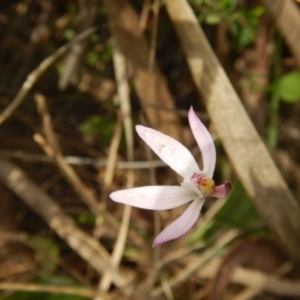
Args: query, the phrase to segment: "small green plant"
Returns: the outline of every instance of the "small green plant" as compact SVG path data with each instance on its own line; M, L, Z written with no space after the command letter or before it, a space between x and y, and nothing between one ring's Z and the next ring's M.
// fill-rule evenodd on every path
M99 45L91 49L92 50L88 52L86 56L86 62L89 66L93 67L97 65L97 63L102 62L100 63L106 64L110 62L112 58L112 46L110 42L106 42L106 43L101 45L101 47L99 47ZM95 34L92 38L93 41L96 41L97 39Z
M81 124L80 129L81 132L84 136L89 137L93 137L98 138L101 143L105 145L109 145L114 129L114 120L111 119L107 117L105 117L98 115L93 115L87 119Z
M277 77L275 73L275 79L269 88L271 97L270 98L269 120L268 129L268 146L271 151L275 149L277 145L278 135L278 118L279 112L280 102L293 103L300 101L300 71L293 71Z
M277 78L273 84L271 86L271 92L276 94L280 99L281 101L289 103L295 103L299 101L300 101L300 72L298 71L293 71L288 73L287 73Z
M239 181L236 181L233 186L233 188L226 202L223 206L218 212L213 219L204 226L200 226L193 234L190 239L191 243L198 241L202 239L209 245L216 233L226 228L235 228L247 231L252 228L260 222L260 218L255 209L250 198Z
M214 0L189 0L192 6L197 15L199 22L209 25L217 25L223 22L228 24L230 38L234 46L241 48L248 46L254 42L260 18L264 12L264 8L262 6L258 6L251 8L240 7L237 0L224 0L220 1Z

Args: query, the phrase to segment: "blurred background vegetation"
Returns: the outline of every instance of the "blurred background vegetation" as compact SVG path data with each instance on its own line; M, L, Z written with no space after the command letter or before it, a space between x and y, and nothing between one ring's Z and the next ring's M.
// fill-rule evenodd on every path
M99 201L99 207L109 212L121 223L123 206L111 202L107 196L109 191L126 188L126 164L128 147L124 133L120 138L116 166L113 170L113 179L107 182L107 161L111 151L121 113L114 64L114 41L105 3L99 0L2 0L0 4L0 102L1 112L10 105L31 72L40 66L42 62L81 33L94 26L93 30L85 39L70 47L39 76L21 104L0 127L0 157L11 161L24 170L38 185L41 190L51 195L81 230L99 240L108 252L112 252L118 233L104 220L98 217L80 200L76 191L53 162L52 158L33 138L35 134L43 134L44 129L35 99L37 94L44 95L51 116L54 130L65 160L80 177L88 190L93 192ZM180 213L181 209L156 213L133 208L129 230L131 237L126 244L120 266L133 277L125 290L112 285L101 299L206 299L222 299L213 295L230 276L224 273L221 281L213 275L227 266L232 272L235 266L244 266L276 276L285 276L286 280L299 280L300 272L295 263L289 263L286 272L279 273L278 268L288 261L278 248L257 212L226 157L216 131L204 109L203 102L195 87L174 29L161 1L140 0L122 1L133 8L140 23L140 29L151 50L155 51L155 58L172 96L173 108L166 108L163 103L156 104L156 110L171 112L177 118L183 143L189 147L201 165L201 157L190 134L187 122L187 110L192 104L214 136L217 149L217 166L214 179L218 184L229 178L234 186L227 200L207 200L198 224L184 237L153 250L151 244L156 231L153 224L163 227ZM293 194L300 200L300 73L293 57L283 38L262 3L257 0L188 0L212 47L239 95L254 125L267 146ZM0 299L41 299L50 300L89 299L97 288L100 275L58 236L40 216L35 213L1 181L0 186L0 283L12 282L25 284L19 290L0 286L2 290ZM172 171L159 163L154 155L148 154L144 145L134 133L134 159L141 165L149 159L158 165L150 169L137 166L134 170L134 187L153 184L151 173L158 184L177 184L181 181ZM277 293L268 289L244 298L233 298L251 287L235 280L220 293L227 299L300 299L300 292L294 296ZM128 66L126 79L130 82L131 124L151 124L136 87L132 81L132 69ZM207 263L217 260L222 262L220 269L216 267L205 275L196 272L186 273L173 287L172 282L190 263L202 259ZM228 233L234 234L222 244L216 245ZM64 294L59 288L68 286L75 289ZM44 284L54 287L57 291L43 291ZM24 291L32 283L35 291ZM79 288L83 288L85 295L80 294Z

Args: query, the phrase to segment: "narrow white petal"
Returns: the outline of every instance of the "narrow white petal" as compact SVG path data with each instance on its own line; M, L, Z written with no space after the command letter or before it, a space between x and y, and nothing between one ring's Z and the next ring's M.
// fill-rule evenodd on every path
M207 129L202 123L195 113L192 107L191 107L189 111L189 122L194 136L201 151L203 162L203 171L208 174L209 177L212 178L215 167L216 161L216 151L215 147L214 142L211 135Z
M204 201L204 199L198 198L193 201L180 217L178 218L161 232L155 239L153 243L153 247L155 247L166 242L177 238L186 233L196 222L199 217L201 209L203 205Z
M185 204L196 198L198 196L194 192L179 186L147 186L145 187L141 187L130 189L117 191L110 194L110 197L113 201L129 205L136 207L147 209L158 210L164 210L173 208Z
M189 177L196 173L200 172L199 168L194 158L188 149L179 142L172 138L160 132L150 128L139 125L135 126L137 131L140 136L157 155L176 172L183 177Z

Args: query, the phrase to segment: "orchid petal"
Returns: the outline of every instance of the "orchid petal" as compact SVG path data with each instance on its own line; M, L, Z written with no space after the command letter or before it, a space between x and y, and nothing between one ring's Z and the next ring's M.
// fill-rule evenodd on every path
M231 191L232 185L230 181L226 181L225 183L216 187L216 191L214 192L213 197L220 198L225 198L229 193Z
M110 194L110 197L113 201L129 205L136 207L147 209L160 210L164 210L174 208L180 206L189 202L198 196L194 192L179 186L147 186L145 187L140 187L136 188L117 191Z
M202 155L203 165L203 171L208 174L209 177L212 178L215 167L216 161L216 151L215 147L214 142L211 135L207 129L200 120L195 113L193 109L193 107L191 107L189 111L189 115L188 116L191 129L199 147Z
M198 166L194 158L188 149L180 143L174 139L160 132L150 128L139 125L136 125L136 131L140 136L157 155L168 165L176 172L183 177L191 177L195 173L199 173L200 171Z
M161 232L155 239L152 246L155 247L166 242L177 238L186 233L196 222L200 214L200 212L204 202L204 200L199 197L193 201L179 218L178 218Z

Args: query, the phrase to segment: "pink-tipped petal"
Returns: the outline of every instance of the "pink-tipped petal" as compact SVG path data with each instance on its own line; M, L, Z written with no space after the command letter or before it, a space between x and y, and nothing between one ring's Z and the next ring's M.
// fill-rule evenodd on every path
M158 156L168 165L176 172L183 177L189 177L196 173L200 172L199 168L194 158L188 149L180 143L174 139L160 132L150 128L139 125L137 125L136 129L139 135Z
M179 218L178 218L161 232L155 239L152 246L155 247L162 244L166 242L177 238L181 236L187 232L196 222L199 217L202 206L203 206L204 200L199 197L198 198L194 200Z
M216 151L215 147L214 142L211 135L207 129L200 120L196 114L193 109L193 107L191 107L189 111L189 116L188 114L190 126L192 130L194 136L200 149L202 155L203 163L203 171L208 174L209 177L212 178L215 167L216 161Z
M214 194L213 193L213 197L220 198L224 198L228 195L232 188L232 185L230 181L226 181L225 183L216 187L216 190Z
M179 186L147 186L145 187L141 187L130 189L117 191L110 194L110 198L114 201L132 206L146 209L159 210L164 210L169 209L180 206L189 202L198 196L194 192Z

